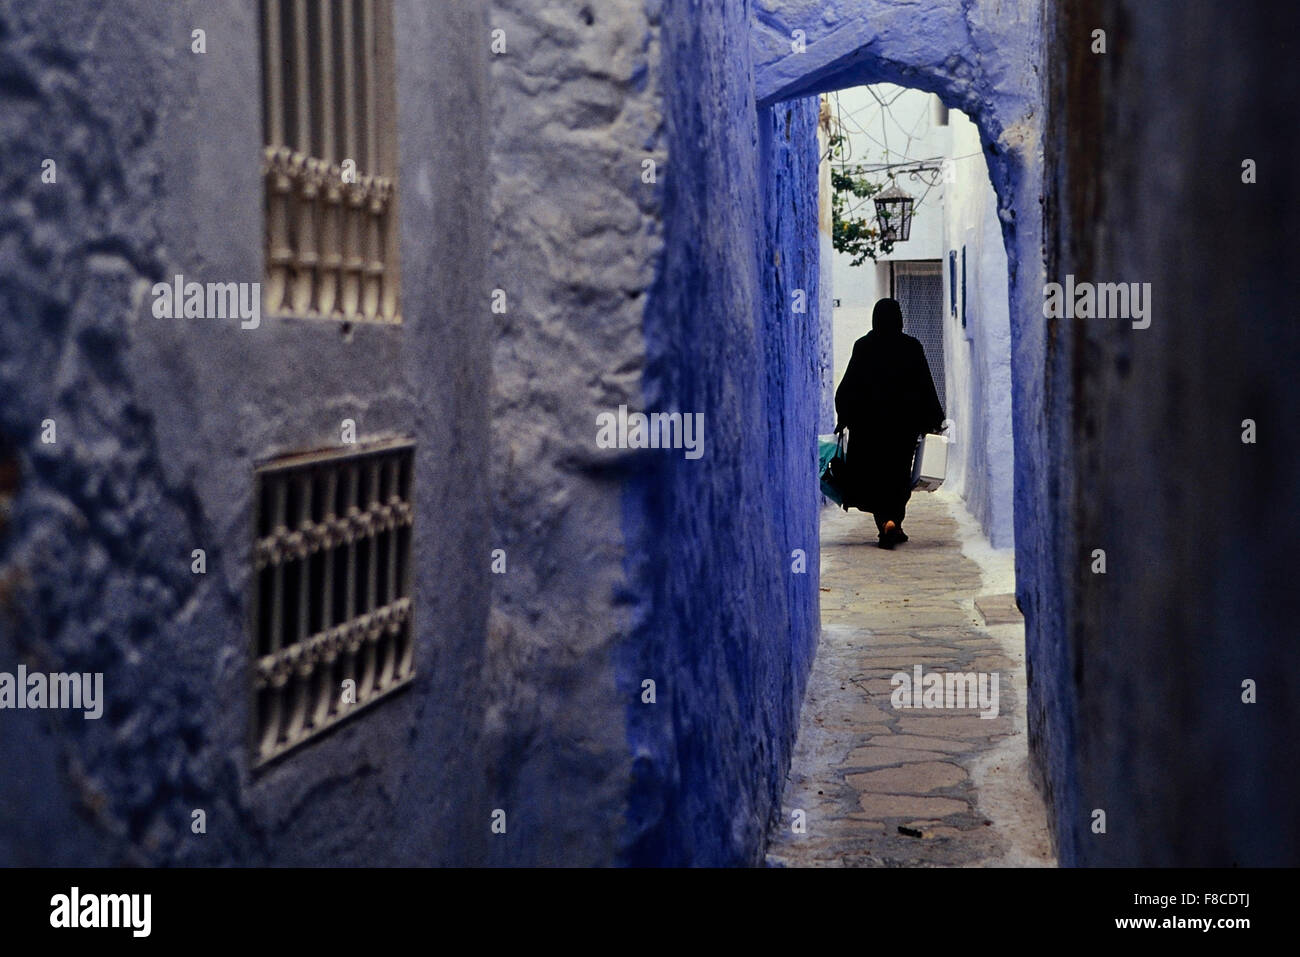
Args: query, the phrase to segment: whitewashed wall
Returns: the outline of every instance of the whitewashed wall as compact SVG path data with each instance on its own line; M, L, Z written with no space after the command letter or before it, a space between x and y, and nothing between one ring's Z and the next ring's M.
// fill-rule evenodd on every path
M978 129L963 112L950 111L948 156L953 159L956 182L948 185L943 211L945 334L945 359L950 439L947 486L961 495L995 547L1013 546L1013 464L1008 267L995 196L981 150ZM949 250L956 252L956 315L949 310L953 292L948 261ZM962 248L965 252L965 329L962 325Z

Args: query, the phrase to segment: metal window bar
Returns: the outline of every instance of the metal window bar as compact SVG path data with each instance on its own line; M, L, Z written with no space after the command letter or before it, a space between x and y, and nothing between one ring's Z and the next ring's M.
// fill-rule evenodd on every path
M963 244L961 254L961 324L963 328L967 328L967 247Z
M950 311L951 316L957 318L957 281L956 254L955 250L950 250L948 254L949 275Z
M261 0L266 254L265 311L275 314L393 323L400 322L393 172L396 168L395 101L391 0Z
M381 443L353 452L327 452L293 456L263 465L255 475L255 521L253 621L254 765L269 762L409 683L414 674L409 571L413 508L410 495L413 446L405 440ZM344 690L351 679L356 701L345 701ZM381 548L385 568L380 579Z

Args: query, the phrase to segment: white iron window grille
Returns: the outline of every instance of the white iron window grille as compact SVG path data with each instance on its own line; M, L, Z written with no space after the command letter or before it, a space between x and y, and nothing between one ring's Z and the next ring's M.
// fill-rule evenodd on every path
M396 156L392 0L260 0L263 77L263 166L266 230L266 280L262 289L267 314L400 323L395 182Z
M414 674L410 582L413 446L408 441L389 441L357 451L310 453L272 461L255 472L255 592L251 612L253 626L254 764L268 762L409 683Z

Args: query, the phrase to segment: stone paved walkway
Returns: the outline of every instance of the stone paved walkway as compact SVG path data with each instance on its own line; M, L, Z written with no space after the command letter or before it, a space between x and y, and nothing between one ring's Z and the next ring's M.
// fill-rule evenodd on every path
M985 626L973 600L990 591L1007 591L1010 556L971 546L982 565L963 554L961 538L977 539L977 527L956 498L942 492L914 494L905 525L912 540L891 551L877 549L871 515L828 508L823 512L821 565L822 635L801 716L800 730L783 801L783 825L770 836L768 865L780 866L1053 866L1042 803L1029 782L1024 715L1023 623ZM891 702L891 676L920 664L925 672L998 672L999 716L981 719L978 710L895 710ZM804 811L805 832L796 832L794 811Z

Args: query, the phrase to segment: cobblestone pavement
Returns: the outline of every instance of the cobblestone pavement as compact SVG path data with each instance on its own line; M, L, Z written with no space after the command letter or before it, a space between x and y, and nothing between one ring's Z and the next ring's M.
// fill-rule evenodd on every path
M891 551L877 549L875 526L869 514L826 508L822 517L821 584L822 635L802 710L799 735L784 795L782 824L769 836L769 866L1053 866L1042 801L1029 782L1024 712L1023 622L986 627L973 601L989 589L1009 591L1010 555L989 550L958 500L944 492L914 494L904 526L912 539ZM917 664L925 671L998 673L999 716L981 719L978 709L893 709L891 676L897 672L912 674ZM969 543L979 562L963 554L962 539ZM798 830L799 810L803 811L804 832Z

